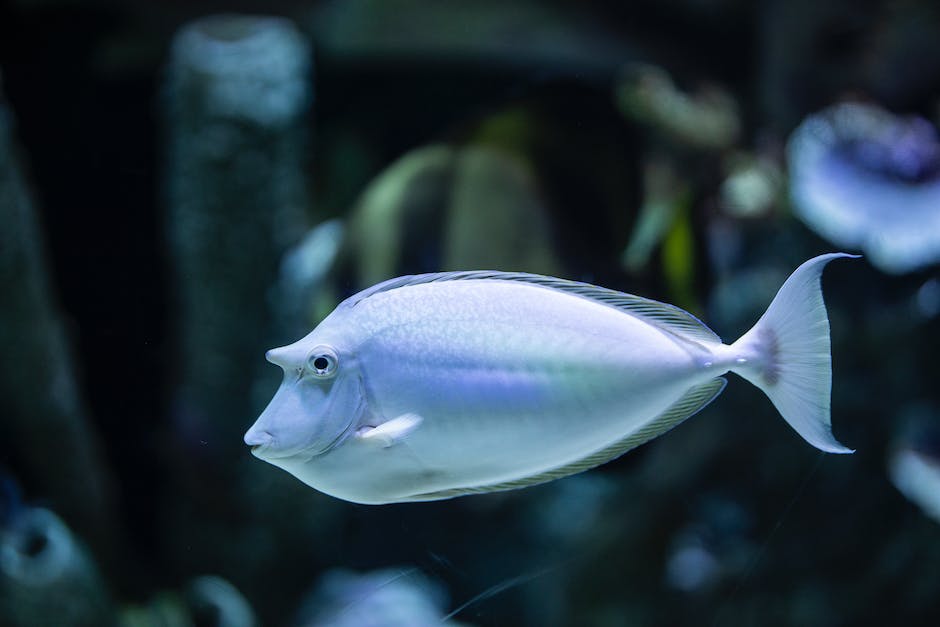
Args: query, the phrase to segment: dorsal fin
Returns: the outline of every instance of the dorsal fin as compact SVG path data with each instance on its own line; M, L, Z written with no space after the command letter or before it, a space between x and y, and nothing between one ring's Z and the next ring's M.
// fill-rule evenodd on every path
M626 312L655 326L682 338L713 343L722 341L715 333L693 315L675 306L649 299L586 283L535 274L494 271L457 271L403 276L380 283L349 298L344 304L351 307L376 294L404 287L436 282L470 280L491 280L519 282L573 294Z
M494 484L454 488L423 494L415 495L407 500L420 501L437 500L459 496L522 488L547 482L593 468L616 458L636 447L666 432L702 409L722 392L727 382L725 378L719 377L692 388L666 410L640 429L598 451L566 465L530 476Z

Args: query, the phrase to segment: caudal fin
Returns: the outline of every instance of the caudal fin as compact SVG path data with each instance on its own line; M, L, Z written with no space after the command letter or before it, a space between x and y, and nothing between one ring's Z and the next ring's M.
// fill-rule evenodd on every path
M835 453L853 453L835 439L831 431L830 405L831 381L830 328L822 294L820 277L827 263L837 258L858 256L842 253L830 253L810 259L797 268L780 289L768 309L753 328L731 346L738 359L732 370L757 386L768 396L783 417L807 442L824 451Z

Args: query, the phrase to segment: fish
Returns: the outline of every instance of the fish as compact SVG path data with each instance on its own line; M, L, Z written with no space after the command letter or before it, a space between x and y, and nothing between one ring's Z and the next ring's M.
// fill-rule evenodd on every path
M795 216L808 227L835 246L861 249L873 266L888 274L905 274L940 263L940 143L936 126L918 116L898 116L877 106L855 102L843 102L807 117L791 134L787 143L789 194Z
M926 516L940 523L940 427L930 411L924 416L918 416L916 406L906 410L916 416L896 438L890 449L887 462L888 476L896 488L910 501L918 506Z
M496 271L459 271L403 276L374 285L346 299L303 339L265 353L268 361L284 369L283 380L272 399L243 438L254 456L282 469L318 491L353 503L374 504L425 501L527 487L581 472L607 462L673 428L714 400L726 386L725 372L736 373L762 390L785 420L807 443L830 453L852 453L832 435L830 411L831 369L829 322L821 287L822 269L834 259L858 256L833 252L805 261L784 283L759 321L738 340L728 345L694 315L672 305L586 283L533 274Z
M888 471L891 481L900 492L912 502L918 505L925 515L940 523L940 460L935 456L908 446L899 448L892 453L888 461Z

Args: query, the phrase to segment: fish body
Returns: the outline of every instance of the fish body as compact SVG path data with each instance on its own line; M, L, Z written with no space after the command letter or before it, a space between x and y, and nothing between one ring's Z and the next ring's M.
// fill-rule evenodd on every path
M740 341L728 346L694 316L670 305L590 285L535 275L492 272L460 272L403 277L382 283L347 299L310 334L293 345L269 351L268 359L283 368L286 376L274 398L244 438L256 456L284 469L316 489L352 502L375 503L427 500L533 485L598 465L671 428L711 401L724 387L723 373L733 369L764 388L783 385L780 338L805 320L786 320L779 330L760 323ZM811 337L809 350L822 362L822 388L812 419L797 418L794 427L812 443L826 450L845 452L828 431L829 324L822 309L826 338ZM821 269L836 254L813 259L796 272L798 290L819 299L811 325L819 325Z

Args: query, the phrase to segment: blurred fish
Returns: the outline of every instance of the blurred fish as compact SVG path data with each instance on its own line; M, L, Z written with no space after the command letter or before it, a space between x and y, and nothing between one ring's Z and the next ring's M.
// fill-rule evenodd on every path
M117 627L194 627L198 626L227 627L254 627L259 624L251 606L238 589L222 577L215 575L202 575L191 580L182 591L161 590L144 604L133 604L122 607Z
M197 625L214 625L218 627L255 627L258 623L251 606L239 590L224 578L214 575L205 575L194 578L188 585L185 596L194 618L193 623Z
M796 215L818 234L839 246L862 248L876 267L889 273L905 273L940 261L940 147L935 128L926 120L915 117L899 117L877 107L856 103L842 103L808 118L793 132L788 143L790 190Z
M444 618L447 595L439 584L413 568L388 568L364 573L357 573L343 569L330 570L321 577L317 585L304 603L294 624L300 627L435 627L445 624L455 626L459 624Z
M901 448L894 452L889 461L889 473L892 481L899 491L911 501L921 507L924 513L940 523L940 462L937 458L911 448Z
M757 549L750 540L749 533L753 526L752 514L741 504L730 498L717 494L706 494L700 496L691 513L688 523L682 526L672 539L664 570L665 581L669 586L686 593L704 593L714 590L717 585L731 577L744 575L754 553Z
M720 150L732 146L739 138L741 131L741 122L737 103L731 94L716 84L705 84L695 93L689 94L680 90L666 71L654 65L631 63L623 68L615 88L615 99L620 110L628 118L652 127L681 145L702 150Z
M852 256L837 252L808 260L791 275L755 327L729 346L691 314L670 305L592 285L532 274L476 271L415 275L385 281L348 298L302 341L267 352L267 359L284 370L284 379L275 396L244 438L254 455L285 470L316 489L345 500L371 504L442 499L467 494L519 488L559 478L597 466L670 429L708 404L725 386L724 372L734 371L764 391L790 425L809 443L827 452L852 452L834 440L830 426L831 361L828 319L820 286L821 271L830 260Z
M41 625L67 625L72 626L113 625L115 612L111 596L88 548L53 511L20 503L16 494L7 495L11 502L4 507L11 506L0 527L0 625L7 627L31 627Z
M332 292L327 283L327 278L338 258L346 227L340 219L330 219L309 230L300 242L284 254L281 261L278 280L268 296L272 310L278 315L280 328L295 333L309 329L311 324L321 320L336 306L340 299L332 299ZM318 315L322 300L332 301L322 315Z
M919 506L925 514L940 523L940 428L931 420L920 425L898 438L888 459L888 470L891 481L900 492L912 502Z

